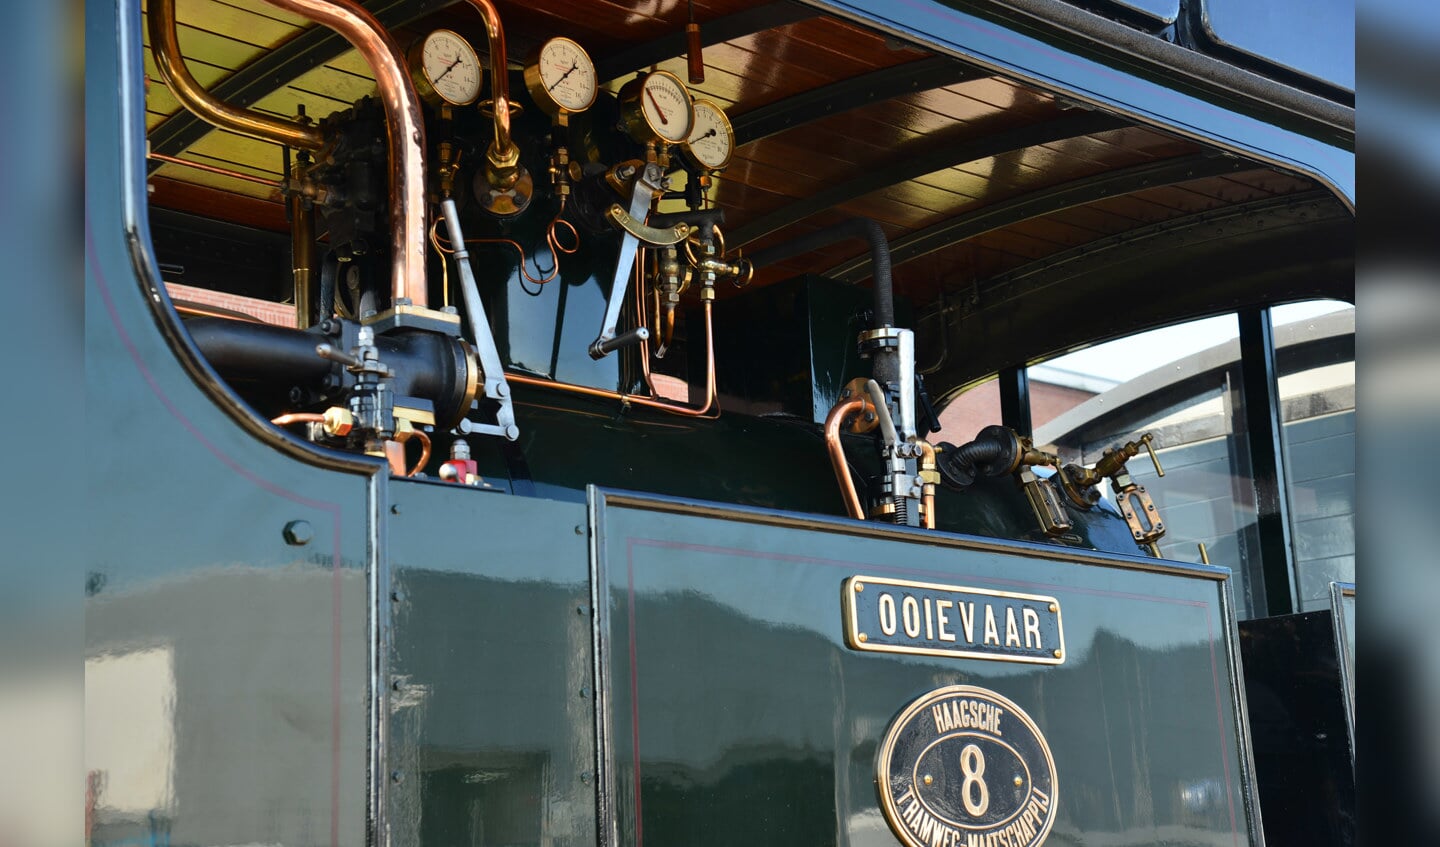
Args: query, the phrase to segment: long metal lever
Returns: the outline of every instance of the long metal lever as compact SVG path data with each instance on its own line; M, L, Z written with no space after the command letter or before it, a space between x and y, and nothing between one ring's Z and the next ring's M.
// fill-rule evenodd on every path
M469 260L454 200L446 198L441 205L460 278L462 292L477 354L483 374L482 394L499 404L496 425L475 424L463 419L460 428L462 432L481 432L486 434L501 435L511 441L518 439L519 430L515 422L510 390L505 377L504 367L492 334Z
M621 242L600 334L590 346L589 353L592 358L599 360L616 348L608 343L616 337L618 322L641 239L627 228ZM630 219L642 222L647 219L653 197L663 191L664 174L658 164L647 163L635 180L628 210Z

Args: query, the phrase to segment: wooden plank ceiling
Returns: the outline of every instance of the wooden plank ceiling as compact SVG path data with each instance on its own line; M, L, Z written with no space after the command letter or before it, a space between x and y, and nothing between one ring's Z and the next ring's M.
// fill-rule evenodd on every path
M852 108L743 144L711 193L716 204L725 208L731 233L837 185L1010 131L1083 116L1084 110L1039 91L993 75ZM745 247L748 253L861 214L879 220L892 240L958 216L1108 172L1198 154L1199 145L1147 128L1124 126L1000 152L882 186L762 235ZM942 288L958 290L1044 256L1134 228L1218 207L1307 190L1310 181L1259 167L1116 195L1001 227L896 266L898 291L919 299L933 298ZM723 106L732 118L816 88L885 68L928 60L931 55L837 19L815 16L705 48L706 81L693 90ZM598 61L683 29L687 13L684 0L498 0L515 69L535 45L551 35L566 34L583 44ZM303 32L308 24L259 0L177 0L180 45L194 76L209 87ZM374 91L370 72L352 49L277 88L254 107L278 115L294 115L298 104L318 118ZM155 172L158 202L203 187L249 198L247 220L283 226L279 193L270 187L166 163ZM277 181L282 177L282 151L275 145L213 129L179 154L183 158ZM863 245L845 241L766 269L756 276L760 285L806 272L822 272L866 251ZM455 29L484 53L484 30L472 8L455 3L396 33L402 45L436 25ZM147 37L147 127L152 130L177 114L179 106L155 74ZM765 4L765 0L697 0L693 7L703 30L706 23ZM686 79L684 58L678 56L657 65ZM623 78L607 82L612 91Z

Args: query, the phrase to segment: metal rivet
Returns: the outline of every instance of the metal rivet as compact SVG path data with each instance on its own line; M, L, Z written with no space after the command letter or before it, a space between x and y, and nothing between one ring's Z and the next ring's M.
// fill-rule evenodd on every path
M398 679L391 682L391 689L395 691L399 691L403 686L402 682Z
M580 776L581 781L585 784L589 784L591 780L592 776L590 772L587 771L582 773Z
M398 783L402 781L404 777L403 771L396 770L391 772L391 778L393 782Z
M396 515L400 515L401 511L399 504L395 504L390 507L391 514Z
M864 588L864 584L860 582L856 582L854 585L854 591L859 592L863 592Z
M1058 659L1063 657L1063 651L1057 648L1053 652L1054 657Z
M588 686L582 686L579 693L582 698L588 698L590 693Z
M866 642L868 639L868 635L865 633L860 633L856 635L858 642Z
M287 544L294 546L302 546L308 544L314 537L313 529L307 520L295 520L286 524L283 529L283 536Z
M1047 609L1051 612L1058 612L1058 605L1054 603L1050 603Z
M404 595L402 591L396 590L397 591L392 591L391 596L392 601L397 602L401 602L405 599Z
M574 525L574 533L578 536L584 534L583 526L579 525Z
M925 785L929 785L933 784L934 780L932 775L927 774L923 776L923 781Z
M583 616L587 614L589 610L587 606L582 604L577 606L576 609L577 614Z
M1013 784L1017 787L1022 786L1024 781L1022 777L1018 774L1014 777Z

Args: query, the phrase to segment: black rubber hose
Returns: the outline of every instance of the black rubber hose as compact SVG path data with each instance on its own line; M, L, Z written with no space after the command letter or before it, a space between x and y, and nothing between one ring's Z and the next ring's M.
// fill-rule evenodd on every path
M879 223L867 217L857 217L757 252L748 257L756 269L795 257L848 238L860 238L866 240L870 247L875 293L875 318L877 326L895 326L895 320L890 251L888 239Z
M874 318L876 327L895 327L895 314L890 247L888 239L879 223L867 217L856 217L755 253L749 258L756 269L807 253L833 243L851 238L861 238L869 243L874 284ZM881 349L874 358L872 376L882 384L895 390L899 375L899 355L893 348Z

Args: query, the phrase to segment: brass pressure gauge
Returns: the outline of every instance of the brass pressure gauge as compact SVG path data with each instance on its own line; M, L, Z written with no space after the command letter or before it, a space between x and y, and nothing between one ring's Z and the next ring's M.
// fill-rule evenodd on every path
M434 105L463 106L475 102L481 92L483 80L482 67L475 51L464 38L447 29L436 29L412 47L407 58L411 74L420 95Z
M540 109L553 118L585 111L594 103L598 92L598 82L595 66L585 50L577 43L569 38L555 37L544 42L524 69L524 79L527 90Z
M724 169L730 162L734 148L734 133L731 123L721 108L709 100L699 99L693 103L694 119L692 129L681 150L691 162L703 170L714 172Z
M694 121L693 105L688 90L678 77L666 71L654 71L638 77L625 85L619 93L623 126L633 139L643 144L655 141L679 145L688 138Z

